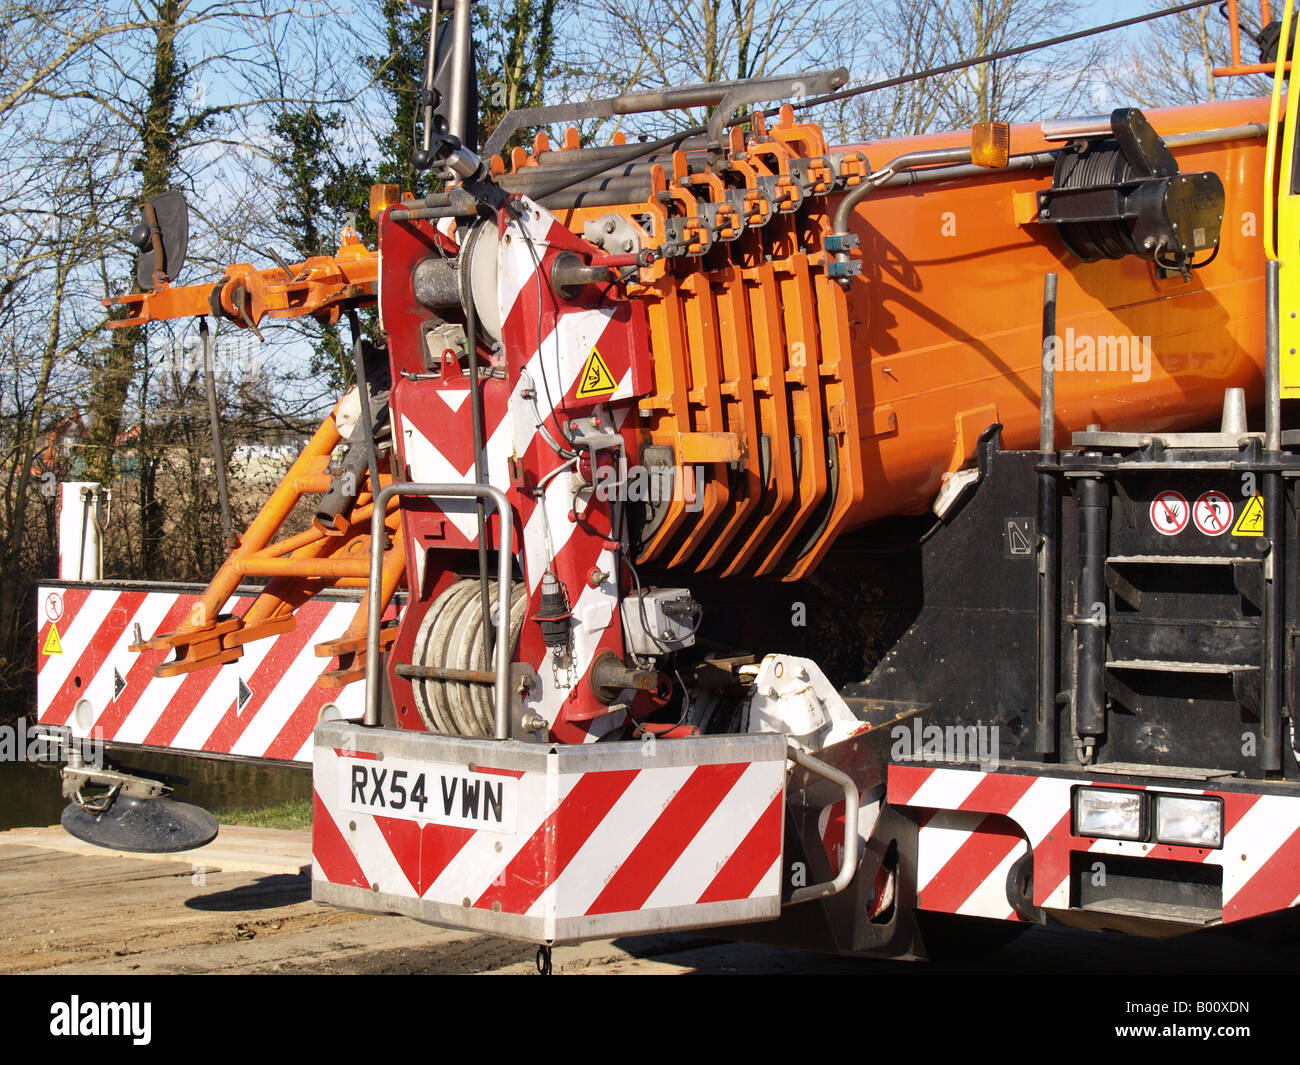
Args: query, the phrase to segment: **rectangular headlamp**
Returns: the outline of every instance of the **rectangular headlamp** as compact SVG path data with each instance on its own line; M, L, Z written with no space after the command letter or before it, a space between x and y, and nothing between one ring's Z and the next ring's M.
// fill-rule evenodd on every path
M1073 807L1074 835L1137 841L1145 837L1144 792L1132 790L1115 790L1093 787L1080 787L1075 790Z
M1223 842L1223 805L1221 799L1192 796L1162 795L1154 796L1154 838L1158 843L1215 849L1221 847Z

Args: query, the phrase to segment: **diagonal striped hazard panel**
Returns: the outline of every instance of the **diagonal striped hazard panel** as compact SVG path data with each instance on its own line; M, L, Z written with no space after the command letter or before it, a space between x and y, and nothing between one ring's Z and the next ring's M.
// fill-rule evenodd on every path
M402 913L425 921L536 942L572 941L601 936L772 919L779 915L786 750L784 736L710 737L669 742L562 745L488 741L354 727L333 721L316 729L313 898L356 909Z

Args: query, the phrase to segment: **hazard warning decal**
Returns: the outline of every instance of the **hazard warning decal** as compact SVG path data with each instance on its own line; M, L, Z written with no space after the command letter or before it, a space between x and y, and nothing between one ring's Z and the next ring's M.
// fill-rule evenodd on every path
M1246 536L1255 537L1264 535L1264 513L1262 497L1255 494L1246 504L1232 529L1232 535L1237 536Z
M1149 514L1151 523L1157 532L1167 536L1177 535L1185 530L1188 524L1190 509L1186 500L1178 491L1166 490L1158 494L1152 501Z
M1233 505L1226 495L1218 491L1212 490L1204 493L1197 499L1193 509L1193 521L1200 532L1208 536L1219 536L1227 532L1233 522L1234 510Z
M597 349L593 347L582 371L576 391L577 398L582 399L613 393L617 388L617 383Z
M42 651L42 655L62 655L63 651L57 627L54 623L51 623L49 631L43 644Z

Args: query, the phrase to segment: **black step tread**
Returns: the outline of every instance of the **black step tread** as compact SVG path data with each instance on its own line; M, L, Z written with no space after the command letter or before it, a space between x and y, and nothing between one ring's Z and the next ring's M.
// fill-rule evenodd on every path
M1144 659L1108 660L1105 668L1116 669L1146 670L1157 672L1171 672L1217 674L1227 675L1238 672L1258 672L1260 667L1254 664L1243 664Z

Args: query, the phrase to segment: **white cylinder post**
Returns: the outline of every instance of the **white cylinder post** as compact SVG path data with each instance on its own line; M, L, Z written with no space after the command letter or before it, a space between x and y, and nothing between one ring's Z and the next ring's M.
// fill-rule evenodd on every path
M73 581L98 581L101 577L102 545L100 522L102 511L103 486L94 482L62 482L60 486L59 531L59 579Z

